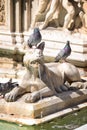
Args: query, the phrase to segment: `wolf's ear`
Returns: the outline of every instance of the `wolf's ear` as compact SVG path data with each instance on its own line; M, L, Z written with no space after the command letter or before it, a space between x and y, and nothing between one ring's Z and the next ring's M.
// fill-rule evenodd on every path
M45 42L41 42L37 47L37 49L41 49L43 51L45 46Z

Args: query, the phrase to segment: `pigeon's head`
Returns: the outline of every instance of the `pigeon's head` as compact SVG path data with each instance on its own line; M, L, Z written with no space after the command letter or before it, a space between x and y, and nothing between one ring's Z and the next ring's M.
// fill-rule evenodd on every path
M34 28L34 33L39 33L40 32L39 28Z
M71 44L70 43L70 41L67 41L67 45Z

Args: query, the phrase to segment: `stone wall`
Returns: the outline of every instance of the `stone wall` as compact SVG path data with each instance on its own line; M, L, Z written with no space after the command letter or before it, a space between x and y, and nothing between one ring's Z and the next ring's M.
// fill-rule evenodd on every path
M5 44L21 43L23 43L23 33L24 31L28 31L30 23L30 1L28 0L1 0L1 13L0 18L1 16L0 21L1 19L0 24L0 44L4 43Z
M18 45L23 48L22 44L26 43L26 42L30 35L32 30L31 27L32 22L38 9L40 2L39 0L0 0L0 9L1 7L0 16L0 43L3 47L3 45L12 46ZM51 56L55 57L59 50L61 50L64 46L67 40L69 40L71 41L72 53L70 57L67 59L71 62L77 65L77 66L81 66L83 67L87 66L87 44L87 37L86 39L87 33L82 33L82 28L80 28L80 32L78 32L78 29L73 31L72 30L67 32L66 31L62 29L64 22L64 18L67 13L65 9L63 8L62 7L59 16L59 21L56 21L58 19L51 21L50 22L47 28L43 30L41 30L42 36L42 41L43 39L46 43L44 54L47 56ZM45 17L47 12L45 11L45 12L40 14L40 19L38 19L35 25L36 28L36 26L38 27L44 23ZM75 26L79 25L81 22L81 20L77 18L77 16L77 14L74 16L78 19L76 20L76 24ZM79 4L75 3L75 6L76 6ZM56 22L56 26L53 25L55 25L55 21ZM49 7L48 9L47 11L49 11ZM75 7L76 9L77 11L77 8ZM85 5L84 7L86 7ZM57 26L58 24L58 28ZM87 2L86 3L87 5ZM49 4L50 6L50 3ZM86 15L85 16L86 18ZM59 22L59 25L58 23Z

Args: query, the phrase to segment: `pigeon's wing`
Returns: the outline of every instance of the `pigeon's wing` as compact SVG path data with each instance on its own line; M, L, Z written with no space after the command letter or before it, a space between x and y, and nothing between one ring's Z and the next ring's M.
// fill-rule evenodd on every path
M41 42L42 37L40 33L41 32L38 32L34 34L34 39L33 37L34 42L33 40L35 46L39 43Z
M61 59L65 60L71 53L71 51L70 42L68 40L65 46L58 54L55 59L55 62L57 62Z
M32 47L33 40L33 36L31 35L30 35L28 40L27 43L30 48Z
M71 53L71 48L69 44L67 44L64 48L64 54L67 58Z
M64 55L64 49L62 49L58 54L55 59L55 62L58 62Z
M29 36L28 43L31 44L32 44L33 40L33 34Z

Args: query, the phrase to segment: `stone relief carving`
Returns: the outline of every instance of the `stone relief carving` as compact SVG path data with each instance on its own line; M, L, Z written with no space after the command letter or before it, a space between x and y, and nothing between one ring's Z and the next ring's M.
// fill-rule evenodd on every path
M31 28L33 28L35 25L37 21L39 21L43 16L44 18L49 8L50 4L49 5L50 1L48 0L39 0L39 5L37 11L31 24Z
M31 28L34 28L35 26L39 26L40 29L44 29L49 26L51 25L53 27L61 27L62 25L63 29L73 29L83 26L85 27L86 21L86 12L87 12L85 7L84 7L86 4L87 3L86 0L58 0L39 0L39 4L38 9L31 24ZM44 18L43 22L40 22L40 18L43 17L44 17ZM61 23L60 19L64 20ZM39 22L41 24L36 24Z
M4 25L5 23L5 0L0 0L0 25Z
M83 32L87 33L87 1L85 0L84 0L83 7L84 14L82 16L82 29L81 27L80 31Z

